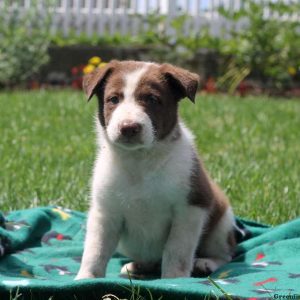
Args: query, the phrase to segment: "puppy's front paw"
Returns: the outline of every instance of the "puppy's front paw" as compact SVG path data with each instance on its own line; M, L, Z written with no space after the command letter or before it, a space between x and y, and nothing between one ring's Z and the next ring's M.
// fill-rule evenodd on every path
M74 280L90 279L95 278L97 277L93 274L89 272L85 272L79 271L79 272L75 278Z
M122 277L138 279L142 279L150 277L154 277L159 276L160 272L160 263L141 263L132 262L125 264L122 268L120 273L121 277Z
M214 272L221 266L226 262L221 259L211 258L196 258L194 262L193 276L197 277L206 276Z

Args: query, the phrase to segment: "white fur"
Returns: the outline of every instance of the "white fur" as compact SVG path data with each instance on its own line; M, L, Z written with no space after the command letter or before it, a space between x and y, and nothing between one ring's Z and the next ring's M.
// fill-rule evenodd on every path
M193 268L194 254L209 213L206 209L194 206L188 205L187 198L190 191L190 178L193 165L194 148L193 143L193 136L187 128L180 122L164 141L155 142L151 120L133 100L133 94L140 78L147 70L147 66L126 76L126 83L124 91L125 99L114 112L111 120L106 131L98 125L99 150L94 169L91 198L91 206L88 218L85 244L81 267L76 279L99 277L105 276L105 272L108 261L116 249L121 253L138 262L155 263L162 259L162 277L189 277ZM118 123L128 119L141 123L143 127L143 135L142 142L146 145L132 152L119 146L116 141L118 140ZM223 225L227 228L227 216L220 226L220 234L224 234L228 231L222 229ZM178 140L173 138L179 130L180 134ZM209 245L210 249L214 247Z
M134 93L139 82L141 78L147 71L149 69L150 63L145 63L143 67L135 70L136 71L131 72L126 74L124 79L125 79L124 95L124 99L128 99L126 100L128 101L134 102Z
M210 234L209 238L206 242L201 244L201 248L199 252L199 256L206 258L199 258L195 259L194 264L194 270L198 272L202 272L207 273L213 272L221 266L226 263L231 261L232 257L231 249L229 244L227 238L232 230L233 226L235 222L233 213L231 208L229 207L220 220L214 229Z
M228 244L227 238L223 238L229 236L229 234L232 230L234 222L234 216L231 208L229 207L222 217L218 222L218 223L214 229L210 234L210 238L207 241L203 246L203 250L201 252L201 256L206 257L212 257L216 258L221 259L225 262L231 261L231 254L232 256L231 250Z
M149 117L143 110L140 106L136 104L134 96L134 92L140 79L147 71L149 67L149 64L145 64L145 66L130 73L125 75L124 82L125 80L124 95L124 99L122 103L113 111L112 117L107 128L107 135L110 141L117 144L122 148L129 148L135 150L141 148L147 148L151 146L154 140L154 134L153 127L151 121ZM129 144L124 145L124 143L118 142L121 137L120 131L120 127L124 121L129 122L135 123L139 123L142 127L141 141L139 143Z
M92 203L88 219L86 240L82 263L77 279L104 276L106 264L116 248L123 254L137 261L156 262L162 258L162 277L168 277L189 276L193 266L193 257L208 214L204 209L187 205L187 196L190 190L189 182L193 162L192 158L193 148L192 134L186 134L187 129L180 124L178 124L182 136L176 141L172 141L172 134L162 142L157 144L151 149L136 150L135 155L130 151L125 151L108 142L102 129L100 133L103 139L95 166L92 187Z

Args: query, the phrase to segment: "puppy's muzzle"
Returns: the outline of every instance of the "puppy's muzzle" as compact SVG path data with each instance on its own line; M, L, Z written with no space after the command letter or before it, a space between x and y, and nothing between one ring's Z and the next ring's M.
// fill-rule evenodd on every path
M122 138L124 140L128 142L133 141L135 141L139 139L142 131L142 126L140 123L129 121L124 121L120 124L119 129L119 131Z

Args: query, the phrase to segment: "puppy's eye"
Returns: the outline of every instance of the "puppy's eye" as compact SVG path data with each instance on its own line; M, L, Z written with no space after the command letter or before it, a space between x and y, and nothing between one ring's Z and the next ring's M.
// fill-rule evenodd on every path
M119 98L117 96L113 96L113 97L108 98L108 102L109 102L115 105L119 103Z
M152 94L148 94L150 95L146 95L144 98L144 101L147 103L152 104L156 104L160 103L160 101L159 97L156 96Z

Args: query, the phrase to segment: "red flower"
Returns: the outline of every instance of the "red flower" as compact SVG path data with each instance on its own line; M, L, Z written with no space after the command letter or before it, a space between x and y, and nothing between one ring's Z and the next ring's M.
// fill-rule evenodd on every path
M72 67L71 72L72 75L77 75L79 72L80 71L78 67Z
M209 77L206 82L204 88L204 90L208 93L216 93L217 90L215 81L213 77Z

